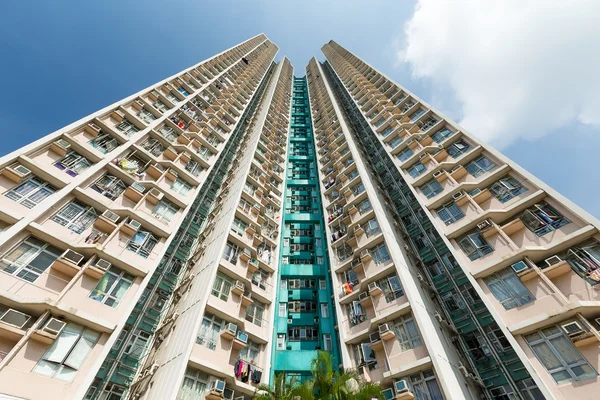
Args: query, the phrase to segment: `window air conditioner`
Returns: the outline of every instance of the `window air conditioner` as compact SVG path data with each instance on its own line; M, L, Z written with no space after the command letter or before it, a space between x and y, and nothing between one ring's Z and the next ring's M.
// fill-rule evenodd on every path
M454 200L458 200L462 198L463 196L464 198L464 192L460 191L458 192L453 194L452 197Z
M232 333L234 336L237 332L238 326L233 323L228 323L226 328L228 332Z
M369 297L367 292L361 292L358 297L359 302L360 301L368 298Z
M8 309L0 318L0 322L16 327L20 329L24 327L27 322L31 319L31 316L13 309Z
M226 383L223 381L218 379L212 382L210 391L219 393L223 393L225 390Z
M46 323L41 329L41 331L52 334L53 335L58 335L66 325L66 322L60 320L56 318L50 318Z
M576 321L571 321L571 322L561 325L561 328L566 332L568 336L575 336L585 332L582 326Z
M379 325L378 330L379 335L383 334L389 331L390 331L389 327L390 326L386 323Z
M480 231L484 231L492 227L492 225L491 221L486 219L486 220L483 221L477 224L477 227Z
M142 184L138 183L133 183L130 187L141 193L144 193L146 189Z
M512 268L514 272L518 273L526 270L530 268L529 267L524 261L519 261L516 263L512 264L511 268Z
M373 332L375 333L371 333L369 336L370 343L374 343L380 340L381 340L381 338L379 332Z
M139 230L141 227L141 223L135 220L130 220L127 224L129 227L135 231Z
M98 259L95 264L94 266L99 269L106 271L111 265L111 263L103 259Z
M69 249L70 250L67 250L62 254L60 258L65 259L77 265L79 265L84 258L84 256L74 251Z
M551 257L545 259L545 261L548 267L559 263L563 261L558 255L555 255Z
M105 210L102 214L103 217L116 224L119 219L119 215L109 210Z
M394 383L394 387L396 391L397 394L403 393L408 391L408 386L406 381L404 380L399 380Z
M433 177L436 178L442 175L444 171L443 170L439 170L433 173Z

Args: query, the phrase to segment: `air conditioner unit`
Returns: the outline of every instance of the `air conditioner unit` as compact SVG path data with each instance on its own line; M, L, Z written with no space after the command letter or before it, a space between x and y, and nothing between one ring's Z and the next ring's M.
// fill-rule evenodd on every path
M404 380L399 380L394 383L394 387L396 391L397 394L403 393L408 391L408 385L406 381Z
M144 193L146 189L142 184L138 183L133 183L130 187L136 190L141 193Z
M94 266L99 269L106 271L111 265L111 263L101 258L97 260Z
M158 201L160 201L163 197L164 195L165 194L158 189L154 188L150 190L149 195L151 196Z
M482 192L482 190L478 188L475 189L470 192L470 196L472 196L472 197L477 195Z
M384 334L389 331L390 331L389 326L387 323L383 323L385 324L380 324L378 328L378 333L379 335Z
M31 316L13 309L9 309L0 317L0 321L6 324L16 327L20 329L24 327L27 322L31 319Z
M414 143L414 139L411 139L406 142L407 145L412 145L410 144Z
M361 250L360 257L361 259L370 255L369 251L367 250L363 250L362 252Z
M50 318L46 323L41 329L41 331L52 334L53 335L58 335L66 325L66 322L60 320L56 318Z
M454 200L458 200L462 198L463 196L464 198L464 192L460 191L452 195L452 197Z
M433 177L436 178L442 175L444 171L443 170L439 170L433 173Z
M529 267L524 261L519 261L516 263L512 264L511 268L512 268L514 272L518 273L526 270L530 268Z
M242 331L238 331L236 335L236 339L242 342L243 343L247 343L249 338L248 334Z
M137 105L138 105L142 108L144 107L144 103L140 100L137 100L135 101Z
M369 297L367 292L362 292L360 293L359 294L358 299L359 301L367 299Z
M368 291L371 292L377 291L379 288L377 284L377 282L372 282L368 284Z
M381 340L381 338L379 332L374 332L369 335L369 339L370 343L374 343L380 340Z
M114 223L117 223L119 219L119 215L109 210L105 210L102 214L103 217Z
M568 336L575 336L585 332L581 325L576 321L572 321L568 323L561 325L561 328L566 332Z
M130 220L126 225L135 231L139 230L141 227L141 223L135 220Z
M53 148L59 151L57 151L57 152L64 155L69 150L71 146L69 142L63 139L59 139L52 143Z
M74 251L69 249L70 250L67 250L62 254L60 258L65 259L77 265L78 265L83 261L84 257L84 256Z
M420 161L421 160L425 158L430 154L427 153L423 153L425 154L421 154L419 157Z
M557 264L563 261L558 255L555 255L544 260L548 267Z
M445 320L444 319L440 314L436 312L434 315L434 316L439 323L441 323Z
M484 231L492 227L492 224L490 220L487 219L477 224L477 228L481 231Z
M391 400L395 399L395 395L394 390L393 388L387 388L389 389L382 390L381 393L383 395L383 399L386 400Z
M228 332L229 332L234 335L237 333L238 327L233 323L228 323L226 328Z
M212 392L223 393L225 390L226 383L223 381L218 379L212 382L210 391Z
M235 284L235 288L241 290L243 294L244 289L245 291L245 286L243 282L242 281L236 280Z
M17 163L18 164L14 164L9 167L12 171L14 173L18 176L19 179L24 179L30 175L31 174L31 170L21 164Z

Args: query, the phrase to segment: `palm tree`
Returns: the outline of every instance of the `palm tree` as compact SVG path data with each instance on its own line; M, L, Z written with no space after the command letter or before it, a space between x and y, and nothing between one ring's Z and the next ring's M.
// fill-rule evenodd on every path
M333 368L334 362L331 353L324 351L317 351L317 357L311 361L311 370L312 378L301 383L293 377L287 380L283 374L277 375L272 386L264 385L259 386L253 400L362 400L383 399L380 387L376 383L365 382L356 371L345 371L341 373Z

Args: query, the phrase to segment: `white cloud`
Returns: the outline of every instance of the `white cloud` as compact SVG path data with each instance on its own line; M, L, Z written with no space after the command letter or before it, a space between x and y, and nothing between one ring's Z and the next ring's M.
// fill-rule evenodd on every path
M481 138L502 147L520 138L531 140L538 139L554 130L578 123L600 127L600 0L525 0L447 1L419 0L414 13L405 26L405 42L397 48L398 61L410 63L414 77L430 79L434 85L449 86L461 106L462 118L461 124Z

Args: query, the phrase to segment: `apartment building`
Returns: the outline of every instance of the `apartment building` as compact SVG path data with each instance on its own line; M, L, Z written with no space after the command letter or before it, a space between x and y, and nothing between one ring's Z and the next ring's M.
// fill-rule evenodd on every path
M322 48L326 61L310 60L301 78L286 57L275 61L279 48L262 33L5 156L0 159L0 384L0 399L70 399L251 400L258 385L271 383L277 373L306 380L317 350L331 351L337 369L356 369L365 380L379 383L386 399L595 399L598 383L600 303L596 302L600 279L599 221L332 40Z
M362 149L362 157L369 162L376 193L387 199L386 207L393 217L393 224L417 270L413 280L430 292L437 306L428 308L460 354L460 363L450 361L455 372L461 373L479 387L480 395L495 399L596 399L599 354L598 349L600 310L596 295L600 262L598 220L576 206L500 153L483 143L414 95L332 40L321 48L327 60L321 65L320 76L325 75L354 134L352 141ZM418 398L443 398L430 393L424 396L421 377L405 371L397 375L398 394L405 387ZM393 353L384 346L389 372L394 373ZM444 398L459 398L455 392L444 392ZM392 328L388 324L379 327L379 334Z

